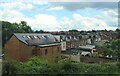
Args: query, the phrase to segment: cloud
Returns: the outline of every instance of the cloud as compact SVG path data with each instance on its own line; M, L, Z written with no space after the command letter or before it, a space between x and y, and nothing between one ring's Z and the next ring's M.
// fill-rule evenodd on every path
M49 31L47 30L52 31L59 31L61 27L56 19L56 17L51 15L43 14L40 14L36 15L32 18L24 16L25 17L19 16L21 15L17 16L11 17L10 16L5 18L5 17L2 19L0 20L7 21L14 23L15 22L20 23L22 21L26 21L28 25L30 25L34 31L35 29L38 30L43 29L41 30L45 30Z
M106 23L107 21L107 25L108 24L111 26L118 26L118 11L116 10L108 9L104 9L106 10L101 10L101 15L96 16L96 18L98 18L104 20Z
M10 10L34 10L35 8L35 6L31 5L33 4L19 2L5 2L7 3L3 3L0 5L4 8L6 8Z
M103 12L105 16L104 20L106 20L110 22L118 23L118 12L116 12L112 10L107 10Z
M63 29L72 29L85 30L105 30L103 29L111 30L115 30L116 28L117 27L112 27L108 25L107 24L104 20L92 17L85 17L79 14L75 14L77 13L73 14L73 15L72 19L70 19L66 17L64 17L62 22L61 22Z
M1 12L0 17L3 19L5 19L17 17L24 17L24 14L21 13L15 10L9 10L5 9L7 10L0 10L0 14Z
M116 27L109 26L107 22L116 22L117 18L117 12L111 9L107 9L101 10L101 11L103 15L101 16L100 14L98 17L94 17L84 16L80 14L73 12L71 13L73 14L69 17L64 16L63 18L61 15L62 19L59 19L58 15L50 15L49 13L41 14L39 13L35 14L34 13L32 17L28 16L26 16L26 13L23 13L22 10L27 10L25 11L32 10L31 12L35 12L36 11L32 11L37 7L33 5L38 3L31 4L33 3L12 2L9 3L2 3L0 6L2 6L2 8L0 10L0 16L1 20L8 21L13 23L14 22L20 23L21 21L25 21L33 28L31 29L37 30L35 29L41 30L39 29L51 31L68 30L72 29L85 30L92 30L94 29L99 30L103 29L114 30ZM82 3L84 4L77 2L67 3L63 2L64 4L64 5L60 3L55 3L51 5L50 4L49 10L59 10L63 11L61 10L65 9L70 11L67 11L67 12L73 11L84 8L93 7L93 9L99 7L94 7L99 5L95 4L94 6L93 3ZM99 8L107 8L107 7L101 5ZM46 4L48 3L43 3L43 5ZM112 6L111 6L112 8L114 7ZM45 12L47 11L45 10L44 10ZM56 5L59 4L61 5ZM29 14L28 12L27 14Z
M40 30L40 29L48 31L58 31L63 30L61 31L66 30L74 29L81 30L103 30L105 29L110 30L114 30L117 28L115 27L114 27L107 25L107 23L103 20L99 18L93 17L86 17L76 13L73 14L71 18L67 17L64 16L59 22L56 16L45 14L38 14L33 16L35 17L29 18L31 17L27 17L23 15L21 15L23 14L19 12L19 14L15 15L13 15L11 12L10 14L14 16L10 16L9 16L5 18L4 18L1 20L12 22L12 23L15 22L20 23L22 21L26 21L28 24L29 25L33 28L32 29L36 30L36 29Z
M49 10L63 10L65 8L62 6L56 6L58 7L53 7L47 9Z
M56 0L26 0L26 2L30 2L34 1L32 2L36 1L39 2L37 1L42 2L46 1L49 2L118 2L120 0L58 0L60 1ZM25 0L1 0L1 2L5 2L18 1L24 1L25 3Z
M66 10L71 11L75 11L80 9L91 8L102 9L107 8L112 9L116 9L118 7L118 3L116 2L51 2L51 6L49 7L52 7L63 6Z
M34 18L33 23L37 23L34 25L34 28L40 28L44 30L44 29L49 30L58 30L62 27L60 26L59 25L58 21L57 21L55 16L44 14L37 14L39 15L35 15L35 20Z

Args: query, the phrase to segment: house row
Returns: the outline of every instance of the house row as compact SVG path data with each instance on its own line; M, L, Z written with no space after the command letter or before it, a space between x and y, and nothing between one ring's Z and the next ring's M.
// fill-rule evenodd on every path
M42 59L48 59L46 60L55 59L59 59L61 56L61 47L59 42L55 39L53 35L49 34L44 34L28 33L14 33L10 39L9 39L5 45L4 50L5 51L4 54L5 59L8 60L10 59L18 61L25 61L32 57L33 56L38 56Z
M100 35L92 34L87 34L85 35L54 35L54 36L58 41L59 43L60 41L61 46L61 50L64 51L74 48L78 48L83 45L93 44L97 41L100 41L102 39L98 36Z
M9 39L5 45L4 50L5 51L4 54L5 59L11 59L19 61L25 61L32 57L33 56L38 56L42 59L48 59L46 60L55 59L60 59L61 55L61 51L64 51L75 48L78 48L83 45L92 44L96 41L99 41L100 40L98 36L100 35L93 34L77 35L56 35L48 34L32 33L14 33L10 39Z

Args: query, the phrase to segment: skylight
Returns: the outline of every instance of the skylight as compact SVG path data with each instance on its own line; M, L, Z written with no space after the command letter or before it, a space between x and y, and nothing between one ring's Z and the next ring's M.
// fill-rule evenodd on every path
M37 36L33 36L35 38L39 38Z
M24 38L27 36L22 36Z
M42 38L46 39L45 36L42 35Z
M31 39L31 37L29 36L26 37L29 39Z

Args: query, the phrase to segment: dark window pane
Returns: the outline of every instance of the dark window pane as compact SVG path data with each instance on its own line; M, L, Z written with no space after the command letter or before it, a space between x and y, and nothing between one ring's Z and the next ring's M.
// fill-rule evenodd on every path
M45 49L45 55L47 55L47 49Z

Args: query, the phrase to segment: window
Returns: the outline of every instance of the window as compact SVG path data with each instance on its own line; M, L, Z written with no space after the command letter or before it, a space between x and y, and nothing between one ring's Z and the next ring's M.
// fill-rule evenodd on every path
M79 36L79 39L82 39L82 36Z
M32 39L34 39L34 37L32 36L28 36Z
M35 38L39 38L37 36L33 36Z
M22 36L24 38L27 36Z
M88 37L91 38L91 36Z
M32 51L32 55L37 56L37 48L35 47Z
M63 43L63 50L65 47L65 43Z
M48 36L44 36L45 39L46 37L46 39L50 37Z
M45 40L45 38L42 34L42 38L44 38Z
M26 37L29 39L31 39L31 37L29 36Z
M47 49L45 49L45 55L47 55Z
M59 46L58 48L58 53L59 51Z
M38 35L37 37L40 39L41 39Z

